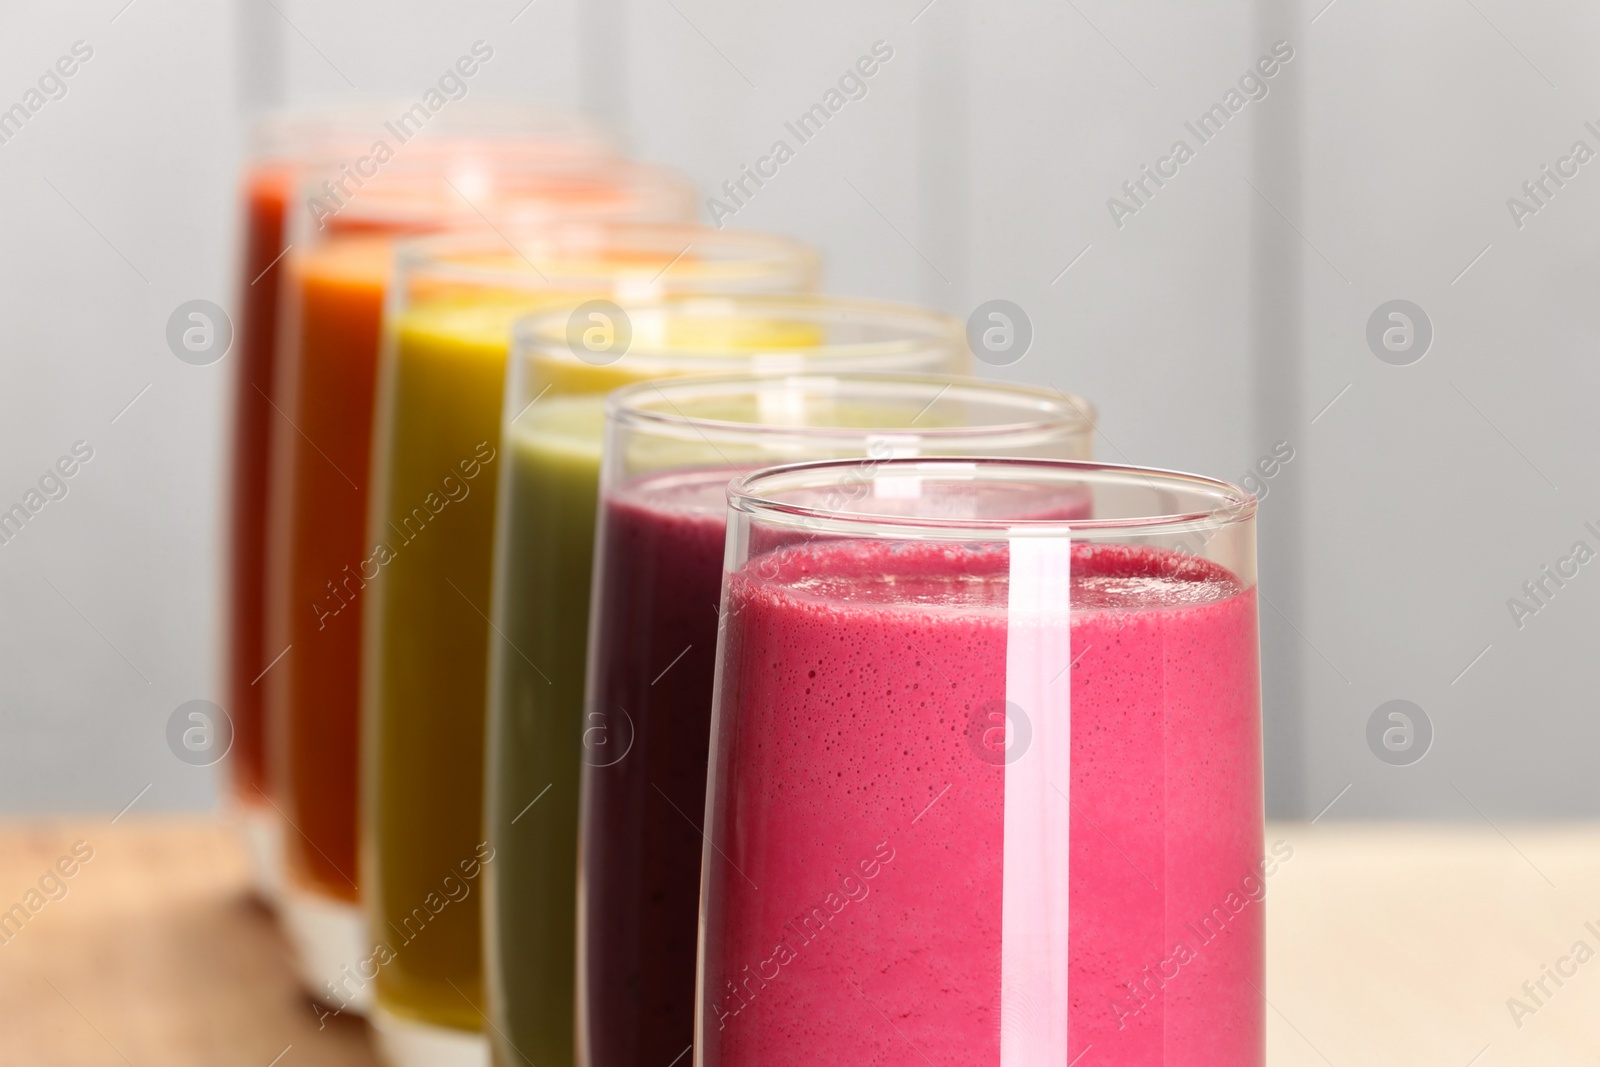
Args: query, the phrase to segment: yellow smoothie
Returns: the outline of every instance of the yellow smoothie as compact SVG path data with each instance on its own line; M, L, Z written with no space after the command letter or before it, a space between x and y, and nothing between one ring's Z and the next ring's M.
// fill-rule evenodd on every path
M480 1029L483 986L480 892L456 890L467 863L493 872L501 849L483 828L484 712L491 631L491 558L502 453L501 419L511 326L516 317L626 290L693 291L698 284L782 289L813 282L815 261L809 250L785 240L682 227L621 227L584 230L583 247L566 259L543 237L515 241L522 253L508 257L501 246L463 257L463 239L443 239L448 261L435 270L423 241L400 257L416 268L398 279L399 305L390 312L380 390L369 542L386 547L364 624L363 677L366 797L363 842L373 933L398 940L375 982L379 1007L415 1021L467 1031ZM626 359L608 368L579 363L551 380L552 391L586 393L631 379ZM755 267L740 274L706 252L683 252L689 243L714 252L719 240L755 248ZM613 243L596 256L596 233Z

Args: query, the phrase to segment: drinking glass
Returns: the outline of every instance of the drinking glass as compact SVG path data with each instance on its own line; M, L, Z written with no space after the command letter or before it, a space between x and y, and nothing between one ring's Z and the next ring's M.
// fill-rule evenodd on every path
M704 1067L814 1063L1066 1065L1081 1055L1116 1064L1260 1065L1263 1061L1263 896L1277 859L1263 855L1263 807L1253 498L1236 486L1187 474L1058 460L897 458L798 464L749 473L731 484L703 859L696 1062Z
M382 317L397 236L463 228L491 232L523 220L611 212L653 214L677 199L678 179L615 162L544 161L527 145L441 142L412 148L331 208L324 178L308 174L292 214L289 252L275 268L284 286L274 383L259 396L272 417L266 538L265 639L260 677L268 730L267 762L274 800L291 828L282 842L288 877L282 912L306 984L319 999L337 1010L364 1008L380 956L358 905L368 883L358 861L360 634L371 545L367 540L373 428ZM471 190L470 205L453 190Z
M579 799L583 749L584 679L605 392L632 381L714 372L772 375L846 370L946 372L964 370L969 357L960 323L942 314L904 306L821 297L700 297L552 314L521 323L509 371L505 411L490 653L487 835L499 852L489 875L487 935L489 1010L499 1063L573 1061Z
M579 895L578 1063L584 1067L610 1067L670 1061L692 1042L702 839L697 818L703 812L729 480L747 470L802 460L855 457L867 464L894 457L972 455L1089 458L1093 415L1088 403L1053 391L938 375L840 375L698 378L630 385L610 395L606 410L583 733Z
M264 597L269 451L274 415L269 401L275 373L281 261L287 249L285 224L288 208L306 175L333 178L373 150L375 137L384 133L383 119L403 113L403 103L370 99L359 104L280 112L256 122L239 184L240 252L234 279L233 413L227 537L228 579L225 691L233 738L226 765L230 801L243 818L258 891L266 900L275 900L283 881L279 815L271 809L260 676L280 649L266 649ZM519 105L463 100L424 130L423 153L438 158L460 150L469 135L480 146L493 144L497 155L513 153L575 168L609 154L609 142L598 130L577 117Z
M451 235L418 241L399 252L382 365L369 526L360 557L366 602L362 699L365 703L364 881L373 935L386 939L394 957L377 972L375 1021L382 1035L414 1034L432 1044L481 1042L482 940L477 875L463 880L465 870L497 869L500 839L484 832L484 706L490 644L490 577L501 447L501 414L512 322L530 311L616 297L625 292L790 291L815 285L818 261L810 248L785 238L683 225L573 224ZM442 878L461 883L460 896L435 913L424 902L445 899Z

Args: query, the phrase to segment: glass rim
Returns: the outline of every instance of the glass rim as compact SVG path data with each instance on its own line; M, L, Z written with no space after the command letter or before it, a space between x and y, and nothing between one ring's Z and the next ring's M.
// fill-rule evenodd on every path
M862 459L811 461L773 466L739 475L728 482L727 495L730 510L777 524L829 533L860 533L867 529L913 537L940 536L952 540L1063 536L1127 531L1143 534L1178 534L1238 525L1255 519L1258 499L1233 482L1169 469L1085 460L997 457L911 457L872 461L866 478L893 477L979 481L983 471L998 472L992 482L1039 480L1041 474L1072 475L1058 480L1065 484L1133 484L1215 497L1215 506L1185 511L1116 518L1030 519L1020 518L921 517L869 512L850 507L826 508L780 501L763 494L786 489L822 490L844 486L850 473L861 479Z
M881 437L916 437L930 442L1001 441L1014 438L1069 437L1095 430L1095 407L1082 397L1039 386L944 373L799 371L793 373L705 375L646 380L616 389L605 397L606 424L633 432L655 431L734 441L760 439L857 440ZM945 397L1012 408L1019 417L1013 420L918 427L907 425L852 426L820 423L784 423L695 417L684 413L680 405L703 399L757 398L757 394L769 389L798 390L805 395L855 396L867 401L911 397L912 403L932 394L915 419ZM649 398L663 398L673 410L663 411L644 406Z
M560 257L539 265L527 258L520 245L548 241L560 246L564 240L577 245L580 237L588 248L660 251L679 249L677 256L694 244L717 246L742 254L718 262L735 269L730 275L766 278L791 273L799 277L814 277L820 270L820 253L797 239L761 231L719 229L694 222L553 219L544 223L528 220L497 228L450 231L406 239L396 244L395 275L402 278L418 275L446 283L490 285L509 281L544 280L543 269L559 269ZM510 265L487 265L472 262L472 257L508 256ZM590 277L590 272L570 272L566 277ZM603 276L611 278L616 272L607 270Z
M630 185L629 179L609 181L615 188L648 190L690 188L687 177L671 167L619 156L605 147L520 136L515 132L490 129L454 132L425 137L420 133L390 160L374 164L373 174L361 175L355 164L373 154L374 137L358 140L330 137L288 152L248 154L245 167L275 166L296 172L296 191L309 196L323 181L338 177L340 169L356 169L362 182L380 181L376 193L397 204L423 200L430 181L459 172L468 164L480 167L496 176L518 176L549 180L639 174L645 178ZM605 182L596 180L593 187L604 187Z
M885 338L806 347L750 346L735 353L693 348L640 344L637 335L625 354L630 359L673 368L707 368L708 373L727 373L732 358L763 373L824 373L827 362L854 368L891 370L936 351L966 351L965 327L951 315L917 305L811 293L695 292L650 299L618 301L619 308L631 317L646 315L800 320L823 324L842 321L888 326L896 334ZM566 362L582 362L567 342L571 307L533 313L518 320L513 327L513 353L520 358L531 356ZM796 366L796 362L810 359L818 366ZM768 371L759 370L763 359L772 363Z
M691 203L695 188L686 176L673 168L622 157L545 152L537 142L471 136L431 140L422 154L382 162L339 202L337 213L345 222L388 223L436 222L459 218L492 228L560 224L563 219L596 224L631 221L624 211L640 211L639 220L678 218L671 210ZM331 157L313 155L295 165L294 198L307 203L329 195L323 185L332 180L329 165L345 161L337 152ZM620 205L618 215L588 218L570 201L574 193L611 194ZM493 186L470 199L450 178L475 165L494 180ZM535 213L532 209L548 204L548 216Z

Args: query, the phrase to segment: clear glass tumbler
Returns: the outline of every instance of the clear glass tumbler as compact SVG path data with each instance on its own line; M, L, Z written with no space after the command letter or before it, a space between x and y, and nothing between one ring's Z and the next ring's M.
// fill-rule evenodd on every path
M546 218L604 210L656 212L659 188L676 187L674 178L651 178L635 189L636 167L610 162L543 161L529 144L438 142L410 146L325 215L325 180L309 173L290 212L289 249L266 275L281 285L272 385L250 388L269 420L268 492L264 516L263 646L254 676L266 719L266 766L272 799L292 827L282 840L286 879L282 911L307 989L334 1010L364 1010L379 966L360 906L367 882L358 865L359 735L361 621L369 600L362 589L375 572L367 529L381 329L397 239L404 235L464 229L491 233L525 217ZM451 188L471 190L471 205Z
M468 878L465 893L438 912L418 911L448 873L499 867L499 838L484 834L484 715L491 639L490 591L506 367L514 320L532 311L620 297L625 292L790 292L816 284L818 261L812 249L783 237L677 224L603 225L575 224L449 235L419 240L400 249L387 316L374 448L371 506L363 549L363 643L364 759L363 866L370 925L394 955L377 973L375 1020L384 1034L423 1027L480 1041L483 972L479 882Z
M628 386L607 400L583 729L579 899L579 1067L616 1067L669 1062L692 1043L702 839L698 822L704 803L729 481L747 470L803 460L969 455L1089 458L1092 444L1092 411L1086 402L1049 390L941 376L844 374L758 378L693 378Z
M335 107L285 111L265 116L255 124L239 184L239 258L235 266L233 315L236 335L229 362L233 390L227 543L228 579L225 693L234 739L226 761L231 806L243 817L259 894L275 903L285 885L281 816L273 807L274 774L270 760L262 678L283 648L271 646L265 633L269 502L269 458L275 422L273 391L277 372L280 298L290 245L309 243L297 205L307 176L313 176L306 203L323 193L320 182L340 180L364 159L371 161L385 119L404 112L400 101L374 99ZM569 172L591 165L609 151L602 134L576 117L519 106L464 102L426 129L422 145L413 145L388 176L390 206L407 189L415 196L414 176L428 159L431 196L444 158L455 158L453 174L468 173L483 156ZM364 203L334 222L373 224ZM412 218L439 214L431 205Z
M984 458L832 461L759 470L732 483L703 856L696 1063L708 1067L828 1063L1058 1065L1086 1055L1106 1064L1259 1066L1263 1061L1263 893L1275 860L1263 856L1263 806L1253 498L1236 486L1186 474L1076 462Z
M487 965L492 1040L500 1062L573 1062L579 794L584 745L584 680L606 391L630 382L712 372L827 374L838 370L952 372L964 369L969 357L961 324L948 316L906 306L822 297L700 297L546 316L521 323L508 377L493 599L494 639L490 646L487 832L499 851L488 876Z

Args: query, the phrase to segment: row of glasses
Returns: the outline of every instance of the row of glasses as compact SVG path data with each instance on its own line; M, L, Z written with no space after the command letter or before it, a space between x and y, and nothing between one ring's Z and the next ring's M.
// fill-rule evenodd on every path
M309 989L331 1010L367 1013L390 1063L675 1063L748 1063L848 1056L876 1061L989 1058L1018 1063L1118 1042L1133 1062L1156 1062L1176 1036L1204 1062L1249 1062L1261 1012L1238 991L1259 976L1259 906L1188 972L1191 1011L1137 992L1142 967L1169 958L1175 926L1261 852L1251 505L1228 486L1158 472L1089 466L1093 410L1065 393L973 381L961 324L922 309L805 295L819 280L816 255L795 241L652 220L688 214L685 188L668 174L598 154L459 137L393 162L327 212L325 166L306 165L278 298L271 405L261 573L262 757L235 774L279 815L288 877L281 907ZM897 1046L840 1004L838 980L919 1033ZM1159 873L1139 900L1093 834ZM1107 1032L1095 1003L1129 1000ZM809 947L832 920L856 931ZM890 817L928 795L910 823Z

